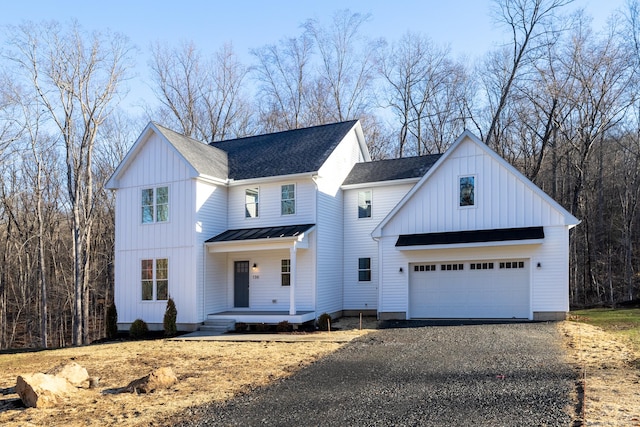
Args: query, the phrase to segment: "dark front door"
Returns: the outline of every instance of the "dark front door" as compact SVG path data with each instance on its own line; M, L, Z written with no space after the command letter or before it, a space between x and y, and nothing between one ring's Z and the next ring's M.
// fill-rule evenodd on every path
M234 261L234 307L249 307L249 261Z

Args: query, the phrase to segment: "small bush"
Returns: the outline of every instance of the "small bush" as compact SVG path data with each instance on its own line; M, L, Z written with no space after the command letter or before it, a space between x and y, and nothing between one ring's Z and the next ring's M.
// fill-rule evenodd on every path
M177 327L176 323L177 315L177 310L174 302L172 298L168 298L167 304L165 312L163 321L164 333L165 336L175 336L177 333Z
M139 339L144 337L148 334L149 330L146 322L141 319L136 319L131 325L129 331L130 336L135 339Z
M259 324L255 324L255 331L258 332L265 332L269 330L269 325L268 325L264 323L257 323Z
M117 320L117 310L114 302L108 306L106 313L106 317L105 321L106 325L106 338L111 339L116 338L118 333Z
M293 325L292 325L287 321L286 320L278 323L276 329L277 332L291 332L293 329Z
M318 329L322 331L328 331L330 327L331 321L331 317L328 313L324 313L319 316L319 317L317 321Z
M248 324L243 322L237 322L239 323L235 323L235 332L246 332L248 328Z

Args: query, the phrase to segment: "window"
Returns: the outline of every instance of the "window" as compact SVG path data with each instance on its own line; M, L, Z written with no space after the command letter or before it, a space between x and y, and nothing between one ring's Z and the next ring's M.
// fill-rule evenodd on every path
M434 264L430 264L428 265L414 265L414 271L417 272L421 272L428 271L426 272L432 271L436 271L436 265Z
M470 265L470 269L473 270L481 270L494 269L494 264L493 262L485 263L471 263Z
M371 190L366 190L358 192L358 218L371 218L372 212L371 194L372 194Z
M358 281L371 281L371 262L370 258L359 258L358 265Z
M286 185L281 185L281 215L288 215L295 214L295 184L290 184Z
M250 188L245 190L245 218L254 218L258 217L259 213L259 188Z
M464 268L464 264L441 264L441 271L454 271L463 270Z
M463 207L468 206L475 206L475 176L466 176L464 177L460 177L459 182L460 186L459 193L459 206Z
M155 270L154 267L154 259L141 260L141 276L142 300L148 301L155 300L167 300L169 295L168 288L168 258L155 259Z
M291 270L290 259L284 259L282 260L281 261L281 286L290 286L290 278Z
M514 261L512 262L500 262L499 264L499 268L502 269L522 269L526 266L524 266L524 262L520 261L518 262Z
M142 192L141 204L142 218L142 223L145 224L157 222L164 222L168 221L169 207L169 192L168 187L159 187L157 188L143 189Z

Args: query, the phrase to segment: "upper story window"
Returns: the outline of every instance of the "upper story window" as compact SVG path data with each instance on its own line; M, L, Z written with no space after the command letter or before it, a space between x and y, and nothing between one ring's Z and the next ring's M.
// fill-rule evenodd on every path
M259 188L249 188L245 190L245 218L255 218L259 216Z
M295 202L295 184L281 185L281 215L288 215L295 214L296 209Z
M160 187L156 188L142 189L141 210L142 223L145 224L157 222L164 222L168 221L169 205L169 192L168 187Z
M358 218L371 218L372 212L372 206L371 197L372 193L371 190L358 191Z
M468 207L475 206L475 176L464 176L459 178L459 207Z
M154 267L154 259L145 259L141 261L141 280L142 300L148 301L157 300L167 300L169 295L168 290L168 258L155 259L155 269Z

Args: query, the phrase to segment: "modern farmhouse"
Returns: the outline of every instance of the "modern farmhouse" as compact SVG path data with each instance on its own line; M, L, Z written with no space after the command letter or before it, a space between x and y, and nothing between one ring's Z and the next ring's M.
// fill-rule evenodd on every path
M276 323L286 320L294 325L313 320L325 312L332 315L375 314L381 319L441 318L563 319L568 310L569 230L580 222L469 131L463 133L443 155L371 161L358 120L205 144L150 122L107 183L116 193L115 298L121 330L140 317L152 328L161 329L167 298L172 297L177 305L179 330L195 330L208 319L225 319L249 323Z

